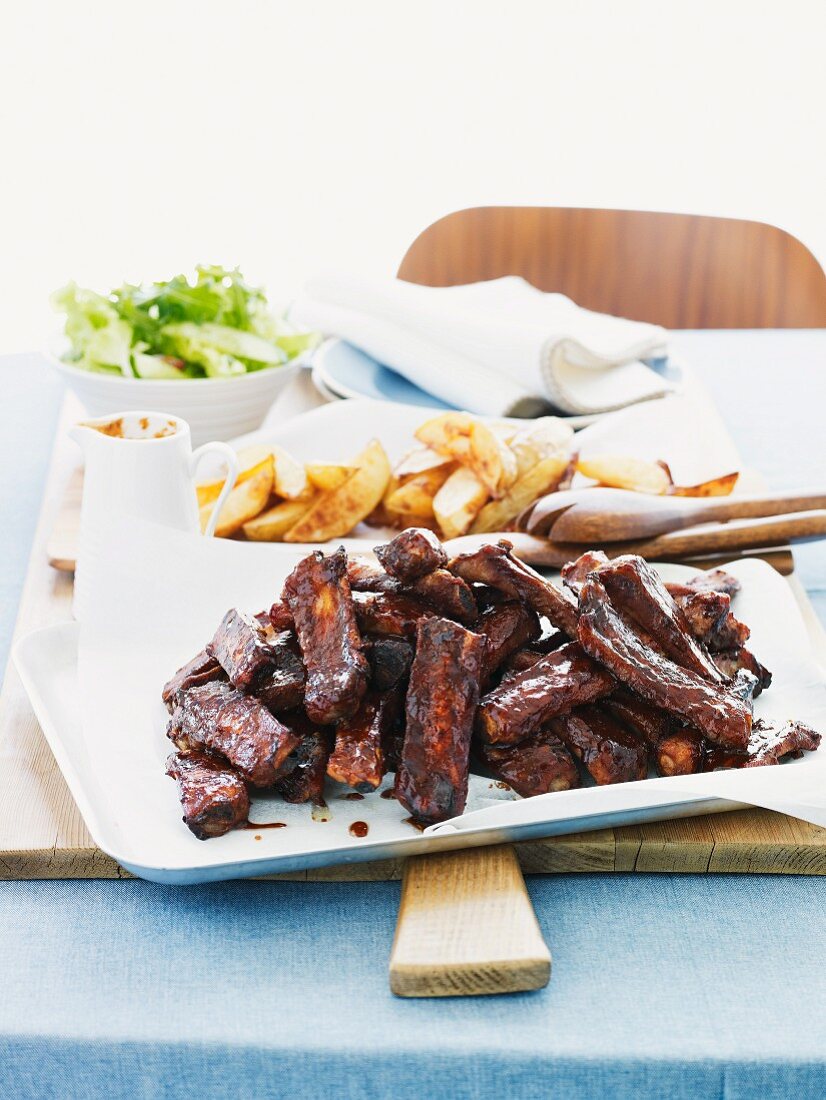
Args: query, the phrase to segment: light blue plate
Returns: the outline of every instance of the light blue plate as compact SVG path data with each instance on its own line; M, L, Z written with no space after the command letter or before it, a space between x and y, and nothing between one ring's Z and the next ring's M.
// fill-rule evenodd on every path
M457 407L426 392L392 369L374 359L361 350L338 338L329 338L317 349L312 358L313 378L319 389L329 398L364 398L451 411ZM671 381L679 379L679 370L665 358L648 362L652 367ZM565 417L573 429L577 430L597 421L602 414Z
M323 385L333 396L365 398L440 409L452 409L457 408L426 392L395 371L375 360L359 349L339 339L329 339L320 346L313 357L312 363L314 371Z

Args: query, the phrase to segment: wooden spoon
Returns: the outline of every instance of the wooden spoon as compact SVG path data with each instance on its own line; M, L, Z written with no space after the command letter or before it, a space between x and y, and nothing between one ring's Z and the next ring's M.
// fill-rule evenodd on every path
M722 524L708 524L647 539L607 543L598 538L585 543L563 543L520 532L506 532L462 536L448 541L445 546L451 555L474 551L484 544L504 538L512 543L515 555L531 565L557 569L577 557L586 549L602 548L610 558L625 554L638 554L652 560L672 561L712 553L737 553L745 550L784 545L793 541L809 541L826 537L826 509L771 517L735 520Z
M774 516L826 508L826 490L806 490L768 495L747 495L717 498L694 498L648 495L619 489L594 487L589 489L563 491L541 498L519 526L533 534L549 537L555 542L597 545L634 539L644 539L713 521Z

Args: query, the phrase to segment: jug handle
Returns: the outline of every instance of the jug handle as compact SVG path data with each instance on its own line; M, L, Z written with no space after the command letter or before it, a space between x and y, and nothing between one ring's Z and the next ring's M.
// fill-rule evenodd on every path
M212 510L204 532L205 537L213 537L221 511L226 500L236 483L239 471L237 454L228 444L220 442L210 442L194 450L189 461L190 474L194 478L196 469L201 459L208 453L216 453L225 459L227 467L227 473L224 484Z

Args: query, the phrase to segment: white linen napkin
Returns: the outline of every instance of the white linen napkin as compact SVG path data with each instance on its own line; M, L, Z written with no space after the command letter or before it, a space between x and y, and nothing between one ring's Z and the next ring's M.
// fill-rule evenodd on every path
M665 354L666 332L661 327L600 314L579 307L565 295L541 292L520 277L509 276L485 282L445 288L423 287L396 279L370 279L356 275L330 273L312 278L290 312L291 320L345 340L440 398L477 414L530 416L548 411L548 405L572 415L609 411L666 394L672 386L639 360Z

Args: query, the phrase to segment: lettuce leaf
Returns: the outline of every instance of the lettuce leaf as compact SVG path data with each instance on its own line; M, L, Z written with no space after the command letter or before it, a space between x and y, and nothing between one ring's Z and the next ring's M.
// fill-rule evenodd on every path
M218 266L198 266L192 279L182 275L144 286L125 284L105 296L70 284L52 297L55 307L66 314L65 332L72 346L66 360L84 369L113 371L151 378L222 377L277 367L318 344L319 334L297 332L289 323L272 315L263 290L246 282L238 269L231 270ZM183 361L181 368L164 360L166 355Z

